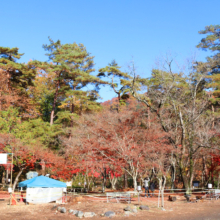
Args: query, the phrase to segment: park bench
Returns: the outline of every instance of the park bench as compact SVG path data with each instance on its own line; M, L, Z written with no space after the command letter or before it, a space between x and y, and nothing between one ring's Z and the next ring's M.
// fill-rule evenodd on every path
M220 190L218 189L211 189L211 190L209 189L206 193L206 194L201 196L200 194L200 196L196 196L197 201L200 200L209 199L213 200L211 199L216 199L216 200L220 198Z
M209 191L209 196L211 200L213 199L217 199L215 200L219 199L220 195L220 190L218 189L213 189Z
M131 198L130 193L122 192L115 192L113 193L106 193L107 197L107 203L111 202L113 200L117 202L118 203L122 201L127 201L125 202L131 203Z

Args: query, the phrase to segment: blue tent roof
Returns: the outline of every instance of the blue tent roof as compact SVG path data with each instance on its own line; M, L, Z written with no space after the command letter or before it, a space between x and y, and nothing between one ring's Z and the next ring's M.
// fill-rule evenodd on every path
M38 176L31 179L27 180L26 180L22 182L19 183L19 187L45 187L49 188L53 187L66 188L66 183L56 180L52 179L48 177L42 176Z

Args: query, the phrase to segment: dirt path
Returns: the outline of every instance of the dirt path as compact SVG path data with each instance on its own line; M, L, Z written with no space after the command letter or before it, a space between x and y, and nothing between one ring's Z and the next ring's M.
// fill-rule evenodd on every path
M85 199L79 203L60 205L68 209L73 209L90 212L91 211L96 213L98 215L96 217L90 218L96 220L109 219L105 217L101 217L101 214L105 212L110 210L114 211L118 215L113 218L119 220L123 219L134 220L132 219L145 220L155 220L159 219L164 220L172 219L185 220L215 220L220 219L220 200L207 200L196 203L187 203L185 200L183 201L170 202L168 201L165 202L165 212L157 208L157 199L147 198L149 199L142 198L141 204L150 206L150 211L143 211L139 210L137 214L126 217L125 218L123 209L129 204L115 203L108 203L100 201L92 201L88 199ZM7 201L0 201L0 211L1 209L0 218L2 220L37 220L41 219L50 220L57 220L78 219L78 218L68 213L69 212L63 214L56 211L56 209L53 210L54 203L43 205L26 205L22 204L15 206L9 206ZM137 201L133 199L131 206L138 206Z

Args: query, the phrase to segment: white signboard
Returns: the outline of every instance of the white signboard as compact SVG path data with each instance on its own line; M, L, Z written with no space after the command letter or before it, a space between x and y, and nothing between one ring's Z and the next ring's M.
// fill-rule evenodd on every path
M7 164L7 153L0 153L0 164Z

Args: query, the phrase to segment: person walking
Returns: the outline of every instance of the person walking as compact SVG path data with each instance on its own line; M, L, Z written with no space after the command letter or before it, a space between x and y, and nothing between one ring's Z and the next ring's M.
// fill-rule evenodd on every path
M149 178L145 178L144 181L145 195L145 197L147 197L146 193L148 192L148 197L150 197L149 190L149 185L150 179Z

